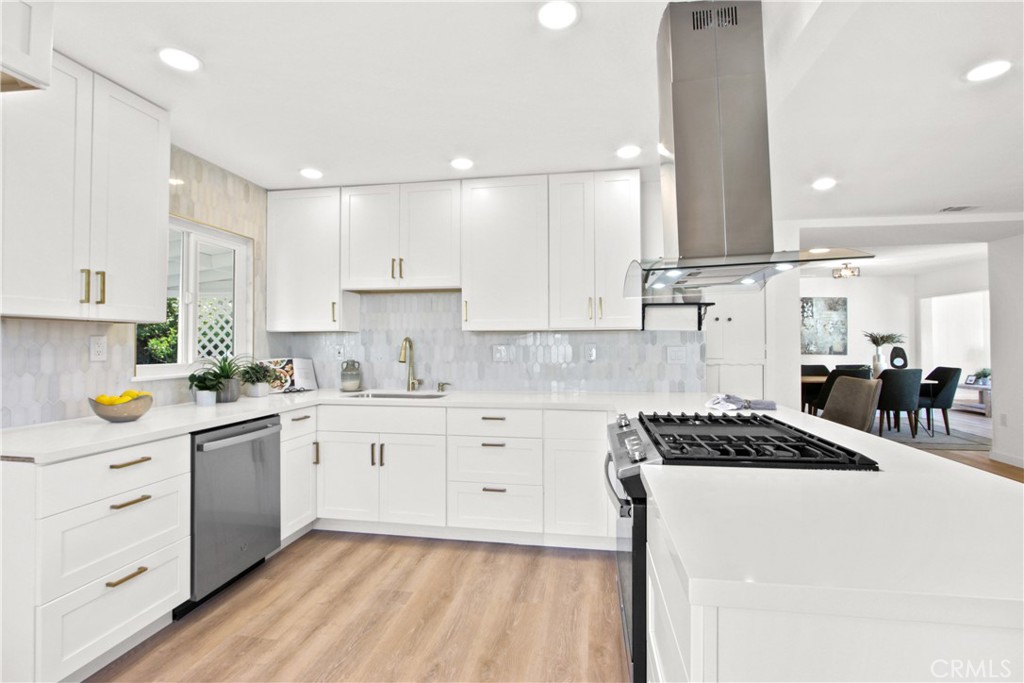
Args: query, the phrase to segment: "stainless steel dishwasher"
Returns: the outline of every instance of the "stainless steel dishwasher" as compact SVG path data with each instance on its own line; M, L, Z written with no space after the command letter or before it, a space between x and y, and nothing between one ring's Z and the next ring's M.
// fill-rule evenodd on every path
M193 493L192 498L192 605L205 598L280 547L280 416L268 417L192 434Z

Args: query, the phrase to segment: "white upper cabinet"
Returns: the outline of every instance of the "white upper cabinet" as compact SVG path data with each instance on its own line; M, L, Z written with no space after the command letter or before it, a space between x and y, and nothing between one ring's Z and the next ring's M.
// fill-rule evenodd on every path
M7 315L137 322L163 321L165 317L168 221L169 123L167 112L55 53L51 87L46 90L6 95L3 102L3 313Z
M345 256L340 249L340 193L338 187L303 190L268 192L267 249L267 330L272 331L357 331L359 327L359 303L357 295L341 292L339 281L339 263Z
M715 300L715 305L709 308L704 323L707 362L748 363L763 363L766 355L765 298L763 290L746 293L735 293L718 296Z
M342 271L342 288L356 290L419 289L456 288L460 283L460 262L461 190L459 180L421 183L347 188L342 189L341 219L343 252Z
M640 256L640 182L638 169L606 172L550 175L549 239L550 247L550 328L555 329L610 329L639 328L641 323L640 300L623 298L623 283L629 263Z
M9 91L49 87L51 80L51 66L54 2L27 2L23 0L9 0L0 3L2 33L0 67L2 74L0 90Z
M525 176L462 181L462 256L463 330L542 330L548 328L548 176Z

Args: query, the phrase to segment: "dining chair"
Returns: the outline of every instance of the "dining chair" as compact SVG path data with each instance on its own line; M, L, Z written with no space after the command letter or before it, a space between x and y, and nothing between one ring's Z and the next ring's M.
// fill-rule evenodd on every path
M810 408L814 403L820 393L822 386L821 384L801 384L802 411L810 412ZM801 376L826 376L830 373L827 366L819 364L805 364L801 366Z
M865 367L863 368L844 370L837 369L829 372L825 381L821 386L820 392L810 408L811 415L817 415L819 410L823 410L827 402L833 386L839 377L850 377L862 379L870 379L871 369Z
M921 385L919 396L918 409L926 409L927 429L930 434L934 435L932 410L937 409L941 410L947 435L951 434L950 429L948 411L952 406L962 371L961 368L942 367L940 366L931 371L925 379L934 380L938 383L934 385Z
M883 420L891 427L894 423L897 432L900 428L900 412L906 412L911 432L912 438L916 438L917 428L916 418L921 387L922 375L922 369L885 369L878 378L882 381L882 389L878 404L879 416L879 435L882 436ZM891 415L894 420L888 421Z
M822 414L823 419L844 425L862 431L870 431L875 415L882 387L881 380L860 379L846 376L838 376L833 386Z
M835 369L840 369L847 370L864 368L871 367L863 363L861 364L837 364Z

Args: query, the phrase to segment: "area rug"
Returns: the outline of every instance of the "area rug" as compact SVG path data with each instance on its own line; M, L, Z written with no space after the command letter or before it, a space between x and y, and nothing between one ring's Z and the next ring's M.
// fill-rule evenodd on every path
M974 451L991 451L991 439L973 434L952 429L950 435L946 434L940 416L935 425L936 429L934 437L928 435L924 428L923 421L917 433L917 438L912 438L905 416L902 418L900 431L883 429L882 436L887 439L924 450L951 450ZM878 435L878 425L876 421L871 430L872 434Z

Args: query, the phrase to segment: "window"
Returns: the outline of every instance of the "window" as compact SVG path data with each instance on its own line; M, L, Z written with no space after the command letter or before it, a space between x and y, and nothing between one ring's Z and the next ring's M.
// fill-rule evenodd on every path
M188 375L189 367L200 359L252 354L251 327L251 240L172 217L169 234L167 285L167 320L162 323L136 325L136 377L142 379Z

